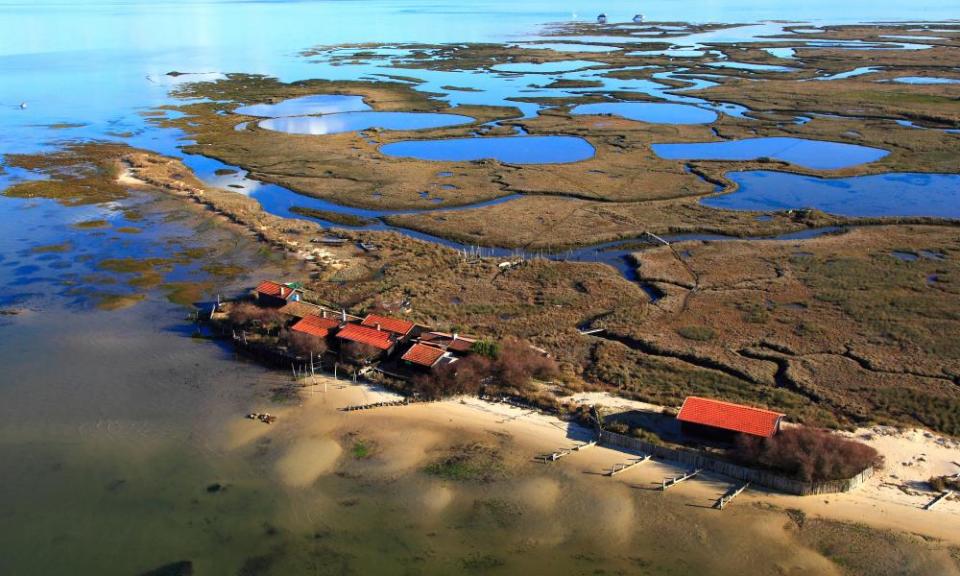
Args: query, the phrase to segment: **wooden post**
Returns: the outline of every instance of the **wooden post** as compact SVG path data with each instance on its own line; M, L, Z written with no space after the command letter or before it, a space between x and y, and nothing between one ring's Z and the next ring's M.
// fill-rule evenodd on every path
M931 510L937 505L941 502L949 497L953 494L953 490L946 490L936 497L930 502L924 506L924 510Z
M724 495L719 499L716 505L718 509L722 511L725 505L731 502L734 498L740 494L748 488L751 483L747 482L735 490Z

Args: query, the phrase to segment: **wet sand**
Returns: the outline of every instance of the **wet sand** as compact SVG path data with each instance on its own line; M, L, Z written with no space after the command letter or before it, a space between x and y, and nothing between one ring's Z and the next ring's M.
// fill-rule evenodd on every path
M336 407L393 398L391 393L329 381L327 394L318 385L305 394L303 406L289 415L275 432L307 437L325 431L331 434L332 420L339 422L339 427L361 430L392 430L379 436L378 442L384 442L381 465L371 468L370 473L394 474L423 464L428 458L430 446L440 445L449 437L506 433L510 438L510 450L526 459L583 442L590 437L590 431L541 414L501 404L492 404L471 398L350 413L335 412ZM944 502L934 513L923 510L924 498L907 499L892 497L878 489L881 473L871 483L850 493L812 497L797 497L771 493L758 488L747 491L735 501L735 508L770 505L785 509L800 509L813 516L918 534L960 544L960 501ZM601 486L624 485L637 490L656 490L665 476L678 474L683 468L668 462L652 461L612 479L600 475L614 464L628 460L629 454L603 447L595 447L568 456L550 465L580 475ZM709 507L735 482L719 475L704 474L695 480L682 484L662 496L678 507ZM514 493L534 508L549 509L556 502L558 486L549 480L532 479L517 486ZM327 462L327 449L317 447L319 461ZM895 457L888 449L878 446L890 458ZM393 461L396 455L402 455L400 464ZM309 462L304 467L311 468L317 463Z

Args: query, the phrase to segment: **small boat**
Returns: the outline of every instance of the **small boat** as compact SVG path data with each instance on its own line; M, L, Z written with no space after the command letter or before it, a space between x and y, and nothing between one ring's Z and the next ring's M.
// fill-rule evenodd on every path
M597 16L597 23L599 24L603 24L607 23L607 15L604 13L602 13Z
M27 103L25 102L21 102L21 103L19 106L20 109L26 109L27 107Z
M634 23L642 23L644 20L644 15L639 13L634 15L633 19L632 19Z

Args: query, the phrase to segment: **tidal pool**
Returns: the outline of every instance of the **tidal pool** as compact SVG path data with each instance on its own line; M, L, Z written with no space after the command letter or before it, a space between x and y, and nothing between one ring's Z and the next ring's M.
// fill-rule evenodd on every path
M828 170L845 168L879 160L890 153L884 150L853 144L786 137L769 137L717 142L652 144L652 149L661 158L675 160L713 160L744 161L768 158L782 161L813 169Z
M610 114L619 116L632 120L650 123L665 124L708 124L714 122L717 118L716 112L690 105L652 102L619 102L615 103L600 103L579 105L572 109L572 113L578 115L589 115Z
M823 77L815 78L815 80L827 81L832 80L846 79L879 71L882 68L870 66L871 67L860 67L850 70Z
M587 44L568 42L570 43L534 43L516 44L517 47L525 49L547 49L560 52L588 52L603 53L621 50L621 47L592 44Z
M298 116L302 115L325 114L366 111L372 109L363 100L363 96L353 95L320 94L301 97L286 100L276 103L265 103L246 106L235 109L233 113L251 116L267 117Z
M728 177L740 186L734 193L702 199L701 203L710 207L736 210L767 211L806 208L813 208L834 214L853 217L927 217L960 218L960 174L893 173L846 178L822 178L770 171L729 172Z
M491 67L491 70L500 72L523 73L553 73L573 71L595 67L601 67L605 65L599 62L580 60L534 63L510 63L498 64Z
M907 77L899 77L892 80L893 82L905 84L922 85L953 84L960 84L960 79L937 77L927 77L909 76Z
M595 152L594 148L584 139L572 136L554 136L526 136L494 137L407 141L388 144L381 147L380 152L391 156L404 157L435 161L472 161L484 159L494 159L505 163L518 164L534 164L571 163L591 158Z
M737 62L715 62L706 64L706 66L717 68L726 68L760 72L764 71L773 72L791 72L799 70L792 67L773 65L760 64Z
M461 125L474 122L473 118L461 115L436 113L364 111L328 114L320 116L301 116L270 118L259 123L260 128L294 134L324 135L378 128L389 130L416 130Z

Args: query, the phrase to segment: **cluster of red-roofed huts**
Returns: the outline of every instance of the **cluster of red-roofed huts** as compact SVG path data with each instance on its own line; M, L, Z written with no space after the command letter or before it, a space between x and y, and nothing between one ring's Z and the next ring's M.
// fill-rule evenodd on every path
M255 289L258 305L278 308L279 312L291 317L290 330L327 340L339 351L349 343L363 345L376 352L369 359L376 360L393 360L394 365L414 370L427 371L452 362L471 353L477 338L429 330L410 321L378 314L369 314L362 318L304 301L304 290L299 285L264 281ZM758 408L712 399L691 396L686 399L677 416L685 436L730 441L738 434L769 438L779 432L784 414Z
M452 362L471 353L476 338L431 330L408 320L374 313L359 317L304 301L305 292L299 285L292 283L284 284L272 281L263 281L253 291L259 306L277 308L279 312L291 318L289 328L290 332L307 334L327 341L333 350L342 351L352 344L365 347L370 352L365 358L372 361L390 361L394 365L416 371L428 371Z

